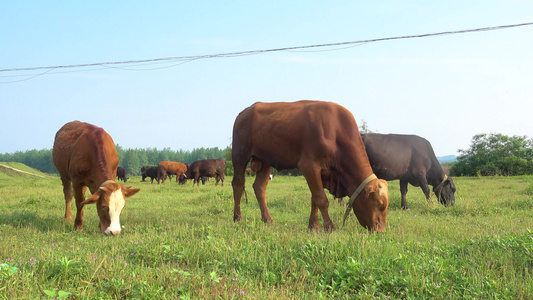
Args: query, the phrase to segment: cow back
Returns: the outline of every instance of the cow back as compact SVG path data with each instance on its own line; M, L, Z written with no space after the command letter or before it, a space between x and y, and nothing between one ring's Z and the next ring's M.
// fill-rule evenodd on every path
M302 163L314 163L321 169L324 187L337 197L347 196L357 188L356 182L361 182L373 172L370 165L353 115L343 107L337 104L330 102L304 100L290 103L256 103L240 113L234 124L232 157L234 161L244 155L251 153L263 161L279 170L302 167Z
M78 121L74 121L66 124L56 133L53 150L53 162L61 176L77 182L81 182L88 187L93 194L102 182L116 177L116 172L119 160L113 139L104 129L90 124Z
M436 157L429 141L421 137L414 135L386 134L376 134L372 133L363 135L363 139L368 156L374 172L379 178L387 180L393 180L403 178L409 178L413 177L412 173L422 171L427 174L430 170L435 170L437 175L441 177L442 169Z

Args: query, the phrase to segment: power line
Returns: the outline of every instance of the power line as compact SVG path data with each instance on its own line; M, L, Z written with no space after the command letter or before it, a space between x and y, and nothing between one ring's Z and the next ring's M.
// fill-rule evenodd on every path
M96 67L97 66L111 68L118 68L117 65L141 64L170 61L183 61L177 65L195 60L215 58L225 58L252 55L275 52L288 51L328 47L355 45L376 42L395 40L431 37L437 36L468 33L499 30L525 26L533 25L533 22L525 23L487 27L454 31L449 31L416 35L412 35L372 39L366 40L342 42L310 45L269 49L224 53L204 55L157 58L153 59L136 60L92 63L83 64L67 65L32 67L20 68L0 69L0 72L29 71L48 69L52 70L74 68ZM337 50L345 49L350 47L345 47ZM46 72L36 76L47 74ZM325 51L334 51L332 50L322 50Z

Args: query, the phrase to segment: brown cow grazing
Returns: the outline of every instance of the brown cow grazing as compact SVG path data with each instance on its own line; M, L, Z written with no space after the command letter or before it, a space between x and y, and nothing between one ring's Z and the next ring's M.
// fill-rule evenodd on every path
M352 207L361 225L371 231L384 232L386 224L386 218L389 201L387 182L376 178L369 163L354 117L346 108L332 102L310 101L300 101L291 103L256 103L242 111L236 118L233 130L232 157L235 173L232 181L234 197L234 222L242 219L240 205L241 198L244 190L246 164L252 159L251 169L257 172L253 186L260 208L263 222L273 223L267 207L265 194L271 168L282 169L298 168L305 178L311 191L311 211L308 228L318 230L317 212L321 211L325 231L335 230L335 227L328 213L328 199L323 188L327 189L336 197L352 196L344 218Z
M84 205L96 203L97 210L100 220L99 227L101 231L107 235L120 235L121 229L119 217L126 203L125 199L137 193L140 189L132 189L114 181L119 160L113 139L101 128L90 124L77 121L66 123L56 134L52 153L53 162L61 177L66 206L65 215L65 220L72 219L71 208L73 189L77 210L75 224L77 230L83 230ZM85 199L86 186L92 194L89 198Z
M202 181L203 185L207 179L211 177L215 177L216 181L215 186L220 180L223 187L224 183L224 173L226 164L225 160L221 159L207 159L193 162L188 168L187 170L180 179L180 183L184 183L188 179L193 179L193 187L195 183L199 186L200 178Z
M187 166L181 162L163 161L158 164L157 183L158 181L158 185L161 179L163 183L164 183L166 179L167 175L176 175L176 182L178 182L179 177L187 171Z
M367 154L373 170L378 177L385 180L400 180L401 202L402 209L408 209L406 201L406 195L408 188L408 182L414 186L420 186L429 202L430 199L430 192L428 184L433 185L433 190L440 202L446 206L454 204L455 199L454 195L456 188L452 178L446 175L437 159L430 143L424 138L414 135L384 134L371 134L361 135L366 148Z

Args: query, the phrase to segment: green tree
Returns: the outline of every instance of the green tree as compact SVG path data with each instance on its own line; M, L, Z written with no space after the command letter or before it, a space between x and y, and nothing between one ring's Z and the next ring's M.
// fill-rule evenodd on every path
M527 174L531 174L533 170L530 166L533 166L533 141L524 136L514 136L510 137L502 134L478 134L473 137L470 148L465 150L459 150L458 162L451 167L450 174L455 176L462 175L470 176L479 175L487 176L496 175L503 175L507 176Z
M140 168L142 167L141 162L139 158L139 152L137 149L133 150L134 149L130 149L126 151L125 160L125 162L120 164L121 165L127 170L128 174L135 175L139 175L140 173Z

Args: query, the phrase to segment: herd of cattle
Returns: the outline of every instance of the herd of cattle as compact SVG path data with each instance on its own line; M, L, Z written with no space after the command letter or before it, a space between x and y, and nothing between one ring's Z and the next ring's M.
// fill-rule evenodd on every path
M167 177L171 180L172 175L176 175L176 182L183 184L188 180L193 180L193 187L196 183L198 186L201 179L203 185L210 177L214 177L216 180L216 186L220 180L223 187L224 183L224 173L226 165L225 161L221 159L206 159L196 161L191 164L184 164L180 162L164 161L160 162L157 166L143 166L141 169L142 182L149 176L152 184L155 178L158 184L165 181ZM117 176L121 179L118 172L117 169Z
M318 230L318 213L320 209L325 232L336 229L328 213L329 203L324 188L337 198L350 197L345 214L344 221L352 209L360 224L372 232L381 232L385 230L389 199L387 180L400 179L401 207L407 209L406 196L408 183L421 187L429 202L430 196L430 184L439 202L447 206L454 204L456 189L453 180L444 173L429 142L415 135L404 135L360 134L354 117L346 108L331 102L302 100L295 102L264 103L258 102L243 110L236 118L233 129L232 154L234 173L232 184L234 200L234 222L242 219L240 203L244 191L245 173L252 171L256 173L253 187L261 212L262 221L273 224L266 202L266 189L273 167L279 170L298 168L307 181L311 194L311 214L309 220L309 229ZM61 177L66 207L64 219L72 219L71 206L73 194L76 202L75 230L83 230L83 207L88 204L96 204L100 230L107 235L118 235L121 230L119 217L128 197L140 191L114 181L116 177L127 182L126 170L118 166L118 157L114 142L103 128L75 120L66 124L56 134L52 153L53 162ZM193 180L193 185L212 177L224 184L225 161L220 159L207 159L185 164L179 162L163 161L152 167L148 166L141 169L143 182L147 177L164 182L174 174L177 182L184 183L188 180ZM92 195L85 200L86 186Z

